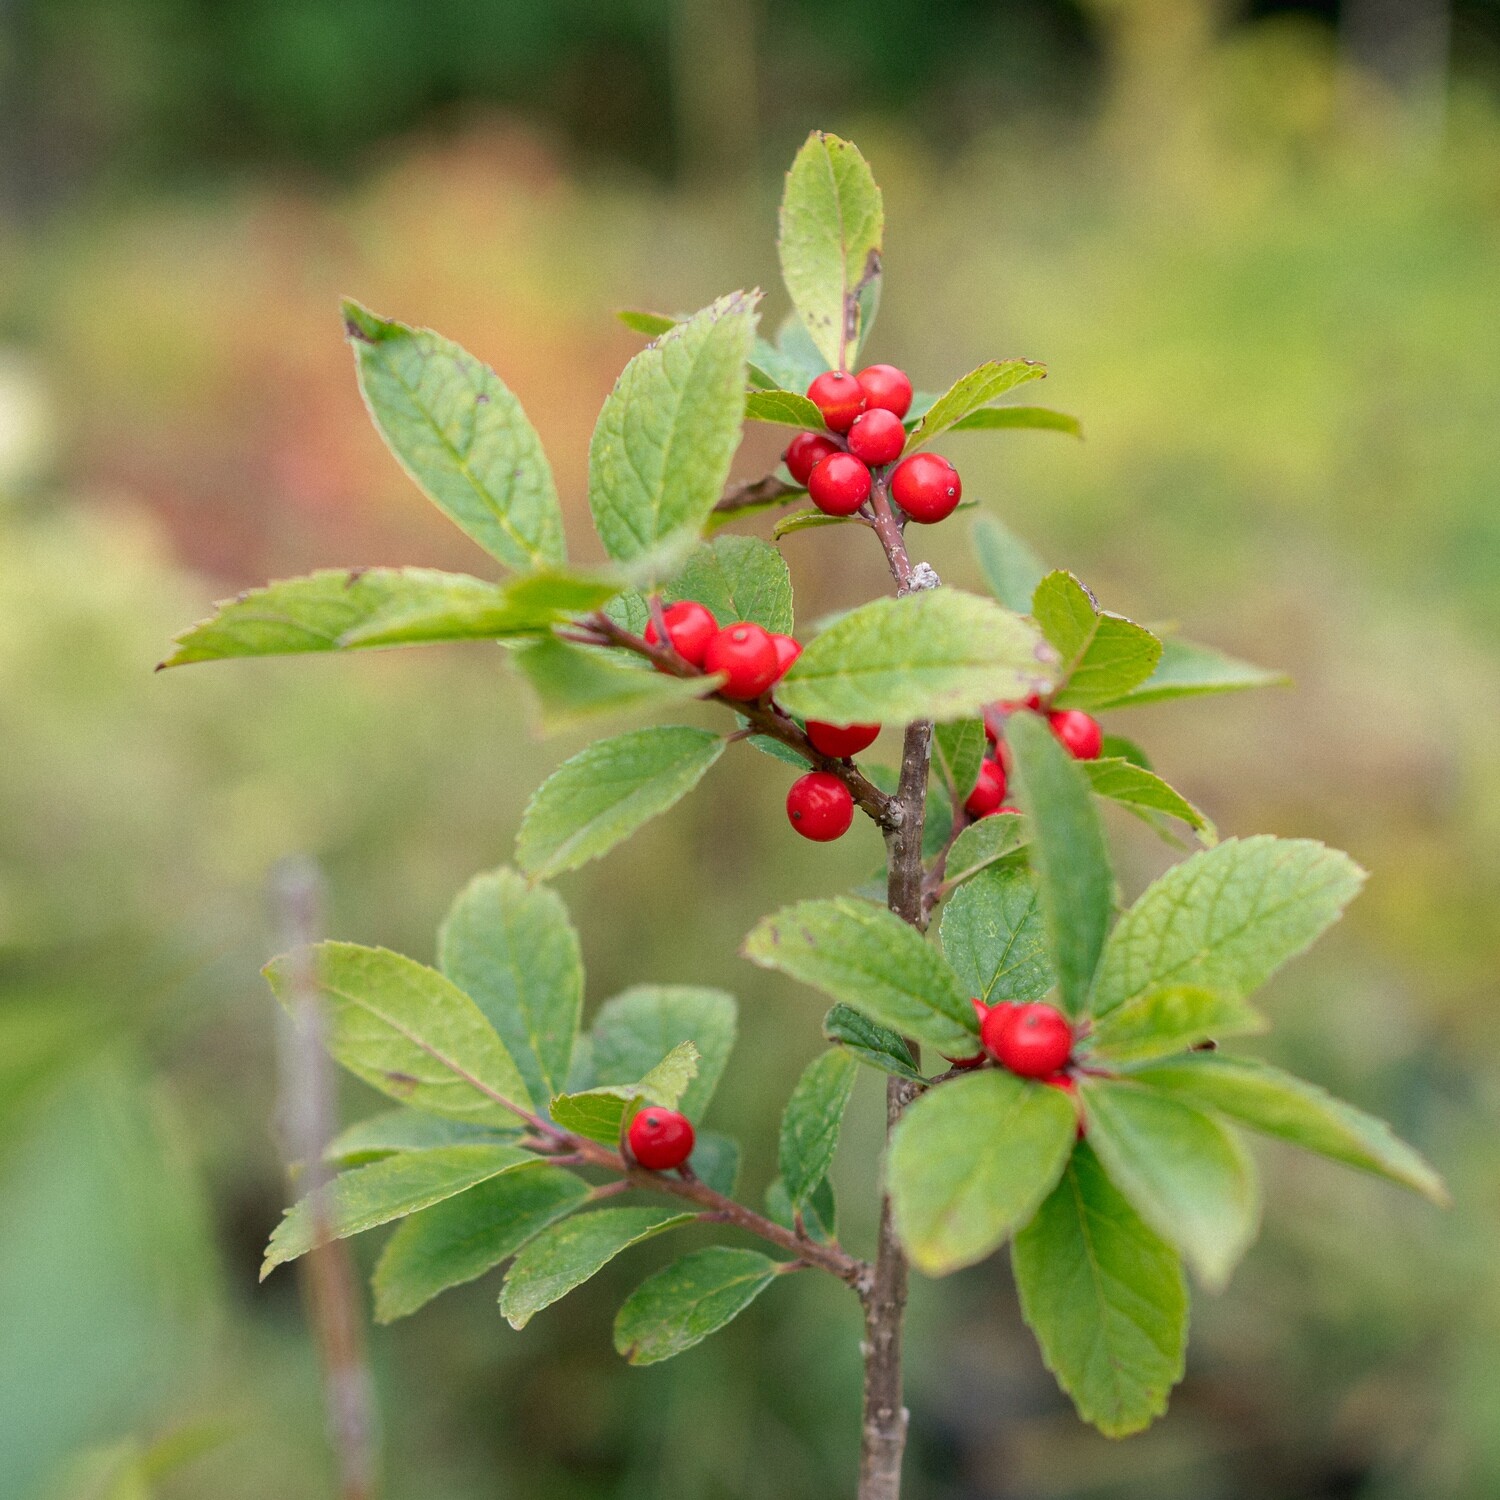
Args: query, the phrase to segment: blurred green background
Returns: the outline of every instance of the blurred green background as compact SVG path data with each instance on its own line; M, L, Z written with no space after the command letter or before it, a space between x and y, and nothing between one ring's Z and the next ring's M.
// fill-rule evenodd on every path
M1340 6L1097 0L18 0L0 12L0 1496L100 1498L139 1449L164 1500L312 1500L333 1494L315 1362L292 1273L256 1285L258 1255L286 1194L277 1148L274 1007L256 971L276 943L263 892L275 860L302 851L326 869L331 933L431 957L436 921L469 874L505 860L525 797L576 741L538 741L492 648L149 672L172 633L234 587L322 565L421 562L484 571L484 561L408 485L364 419L335 312L341 292L465 342L516 388L550 448L578 552L591 555L582 483L595 411L636 341L608 317L617 305L690 308L737 284L772 286L779 173L810 126L854 136L886 190L887 295L872 349L931 388L990 355L1047 360L1050 402L1082 415L1088 439L972 434L951 444L967 489L1116 607L1294 673L1297 689L1116 716L1226 831L1313 835L1350 850L1373 874L1350 918L1274 986L1269 1054L1390 1118L1448 1174L1458 1205L1447 1216L1333 1167L1267 1150L1267 1231L1225 1296L1197 1298L1189 1373L1164 1424L1120 1447L1079 1427L1021 1328L1002 1260L916 1290L911 1323L912 1499L1394 1500L1500 1495L1500 1026L1494 977L1500 939L1500 9L1490 0L1347 0ZM372 1337L391 1500L820 1500L850 1492L857 1420L857 1318L845 1293L801 1277L680 1361L631 1372L609 1350L612 1309L660 1256L646 1247L516 1335L483 1281ZM818 1002L737 959L739 937L775 904L863 879L880 854L868 829L831 849L800 844L781 818L784 771L749 752L727 758L687 805L561 886L583 931L592 1001L643 979L718 982L742 997L742 1040L713 1122L746 1140L748 1193L771 1177L776 1112L818 1037ZM882 587L879 562L837 528L787 539L802 621ZM847 1239L867 1242L880 1091L862 1082L839 1173ZM1131 892L1171 857L1136 825L1115 827ZM960 523L920 538L947 579L976 584ZM765 430L746 439L743 474L765 473L778 445Z

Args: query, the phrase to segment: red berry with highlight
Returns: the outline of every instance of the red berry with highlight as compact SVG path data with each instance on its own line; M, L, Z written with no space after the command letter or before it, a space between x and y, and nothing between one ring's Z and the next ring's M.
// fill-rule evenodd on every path
M814 771L802 776L791 786L786 801L787 816L794 829L804 837L817 842L834 841L847 832L852 823L854 807L851 793L839 778L830 773Z
M955 1058L945 1056L945 1060L955 1069L968 1070L981 1066L987 1061L987 1053L982 1049L974 1055ZM970 997L977 1018L982 1026L989 1009L984 1002L977 997Z
M891 412L899 419L905 417L912 403L913 391L911 381L901 369L888 364L874 364L858 372L856 379L866 395L870 409L881 409Z
M1006 788L1006 775L998 763L990 758L982 762L976 784L966 800L965 809L971 817L980 818L997 811L1003 802Z
M880 732L880 725L859 725L839 726L819 721L809 720L806 724L806 732L815 749L825 755L835 758L845 758L857 755L874 743Z
M684 600L665 609L663 615L667 637L674 650L691 665L702 667L706 646L719 629L712 613L703 604L690 600ZM659 638L654 619L645 626L644 638L648 644L657 645Z
M819 461L808 478L808 491L815 505L827 515L848 516L855 513L869 496L871 488L871 476L868 467L849 453L837 452Z
M694 1129L689 1120L679 1112L657 1107L649 1107L640 1111L631 1121L628 1131L628 1142L631 1154L639 1165L654 1171L665 1171L681 1166L691 1155L694 1145Z
M773 633L771 638L777 654L777 664L776 681L780 679L802 653L802 645L790 635Z
M852 375L845 371L830 371L817 376L807 388L807 396L819 409L828 428L839 433L847 432L857 416L866 409L867 395Z
M704 653L703 668L708 673L725 673L726 679L720 690L728 697L743 700L758 698L771 686L778 676L778 651L772 636L760 626L747 622L739 622L718 631L709 641Z
M893 496L912 521L924 524L937 523L953 513L960 501L963 489L957 470L946 460L935 454L919 453L908 458L898 465L892 476L891 487Z
M1047 716L1054 735L1075 759L1092 760L1098 758L1102 750L1103 736L1101 726L1089 714L1076 710L1058 710Z
M899 418L883 408L875 408L860 415L849 429L848 437L849 451L871 466L877 467L892 463L900 454L906 442L906 432Z
M825 457L840 450L835 442L821 433L803 432L794 437L783 453L782 458L792 477L799 484L805 486L814 467Z
M1041 1079L1059 1072L1067 1063L1072 1051L1073 1033L1070 1022L1054 1007L1041 1002L1013 1006L994 1029L993 1037L986 1030L985 1043L1000 1064L1022 1077Z

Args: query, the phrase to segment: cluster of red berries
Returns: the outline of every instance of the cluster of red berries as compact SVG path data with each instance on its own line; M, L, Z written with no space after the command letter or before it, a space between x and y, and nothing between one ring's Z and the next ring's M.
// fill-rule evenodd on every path
M810 383L806 395L818 408L831 435L808 432L796 436L782 457L796 482L805 485L814 504L827 515L852 516L868 501L875 481L872 472L897 464L890 477L890 494L910 520L928 525L945 519L958 505L963 491L957 470L945 459L931 453L914 454L898 464L907 436L902 420L912 404L913 388L905 373L892 365L876 364L853 375L843 370L822 373Z
M653 1171L665 1171L681 1166L688 1160L694 1148L695 1134L691 1122L679 1112L658 1107L640 1110L631 1121L627 1134L630 1153L639 1165Z
M685 600L666 608L662 617L669 643L685 662L710 674L724 674L725 680L719 691L729 697L747 702L761 697L781 678L801 653L801 645L791 636L770 632L751 622L736 622L720 628L712 612L696 601ZM644 638L649 645L658 645L660 638L654 620L646 626Z
M1037 1080L1076 1096L1077 1082L1070 1068L1075 1037L1073 1026L1059 1010L1049 1004L1002 1001L989 1007L976 997L971 1000L980 1022L981 1051L969 1057L948 1060L955 1068L965 1070L981 1067L990 1061L1021 1077Z
M999 813L1017 813L1019 809L1005 802L1008 777L1008 751L1003 741L1001 727L1007 714L1021 707L1041 712L1041 698L1034 695L1021 703L998 705L996 714L985 714L985 729L992 748L981 764L978 778L965 803L965 811L975 820ZM1053 710L1047 715L1053 734L1075 759L1095 760L1102 751L1102 728L1090 715L1077 710Z

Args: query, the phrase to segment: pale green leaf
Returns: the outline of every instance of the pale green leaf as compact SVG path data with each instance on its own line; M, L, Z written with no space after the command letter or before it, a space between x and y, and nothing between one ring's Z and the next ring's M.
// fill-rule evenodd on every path
M562 561L564 556L563 523L551 472L538 438L515 397L492 371L456 344L432 332L383 319L348 300L342 308L355 357L361 391L378 430L407 473L445 514L500 562L519 570Z
M623 561L641 558L678 535L699 533L722 492L741 433L747 358L754 332L755 298L738 292L722 299L664 334L630 361L601 410L590 447L589 499L597 530L610 557Z
M686 1351L731 1321L777 1278L780 1263L754 1250L716 1246L687 1255L650 1277L633 1292L618 1312L614 1326L615 1350L634 1365L651 1365Z
M905 452L910 453L1015 387L1046 376L1046 367L1033 361L1013 359L1002 361L988 361L959 379L934 402L911 433Z
M1022 864L1008 863L987 868L962 884L945 905L940 926L944 955L970 994L989 1004L1002 1000L1033 1001L1050 991L1054 981L1036 876Z
M703 696L713 691L723 678L698 676L680 678L652 670L638 658L594 647L576 646L550 636L515 651L510 659L534 690L543 732L554 734L601 716L655 708Z
M682 1042L693 1042L699 1058L696 1074L676 1105L696 1123L705 1112L727 1064L737 1033L737 1009L734 997L719 989L674 985L641 985L628 989L602 1005L591 1031L597 1083L617 1086L637 1079Z
M767 1187L764 1200L766 1216L786 1228L796 1232L799 1212L803 1232L817 1243L832 1243L837 1237L837 1213L835 1193L831 1181L826 1177L822 1178L803 1203L794 1205L783 1177L777 1176Z
M734 535L718 538L694 551L682 573L663 591L668 604L689 598L705 605L722 628L741 621L753 622L774 633L789 634L793 628L793 591L786 563L777 550L758 538Z
M944 884L954 888L1004 860L1024 846L1029 837L1028 826L1021 815L998 812L973 823L962 830L950 848L945 867Z
M532 1102L523 1078L500 1039L473 1001L441 974L393 951L328 941L309 950L273 959L263 971L278 999L290 1010L298 1004L300 978L305 966L325 1009L325 1046L340 1064L385 1094L421 1110L466 1121L510 1126L516 1117L501 1100L529 1109Z
M1077 417L1047 408L1032 406L1005 406L980 409L962 418L951 426L953 431L1016 429L1046 430L1057 431L1079 438L1083 436L1081 424Z
M1197 986L1176 984L1153 988L1117 1007L1099 1020L1085 1046L1088 1058L1112 1065L1138 1062L1182 1052L1205 1040L1260 1033L1268 1029L1266 1019L1242 998Z
M516 1253L534 1235L588 1201L591 1190L583 1180L553 1165L534 1161L405 1218L387 1242L372 1275L376 1322L387 1323L414 1312L444 1290L473 1281Z
M667 810L693 788L724 751L724 740L709 731L675 726L640 730L597 742L563 763L533 795L523 815L516 846L517 864L531 877L542 880L602 856L648 820Z
M1218 838L1213 824L1202 812L1155 773L1124 758L1111 756L1081 763L1095 793L1117 802L1133 811L1164 814L1177 818L1197 831L1205 844L1213 844Z
M1080 1142L1054 1192L1015 1238L1011 1258L1023 1316L1037 1338L1046 1364L1083 1417L1109 1437L1123 1437L1142 1430L1166 1410L1168 1393L1184 1373L1188 1320L1188 1293L1177 1254L1145 1224L1107 1177L1091 1147Z
M1169 636L1163 641L1160 661L1151 676L1132 690L1097 704L1101 709L1134 706L1180 698L1246 690L1263 687L1288 685L1290 679L1284 674L1259 668L1208 647Z
M825 1038L843 1048L857 1060L886 1074L916 1081L922 1081L922 1075L915 1066L909 1049L900 1035L872 1021L851 1006L841 1003L832 1007L825 1016L823 1026Z
M843 1051L836 1048L817 1057L806 1067L787 1103L781 1119L778 1160L783 1183L793 1207L800 1207L829 1173L835 1155L843 1117L857 1075L857 1063Z
M1100 611L1091 593L1069 572L1055 571L1047 575L1036 588L1031 613L1049 642L1056 648L1062 660L1057 677L1058 687L1051 700L1055 707L1087 709L1117 699L1149 678L1162 656L1162 643L1149 631L1124 617Z
M1089 1140L1113 1182L1152 1228L1179 1249L1210 1288L1220 1290L1257 1231L1260 1195L1253 1163L1241 1142L1213 1117L1165 1093L1121 1081L1084 1077L1080 1083Z
M641 309L618 309L615 314L618 320L633 331L654 339L669 331L683 320L679 317Z
M992 514L984 513L976 516L972 526L972 543L987 585L998 600L1009 609L1019 614L1028 614L1036 588L1046 573L1045 566L1031 548Z
M826 432L827 428L820 409L806 396L789 390L767 389L750 391L746 396L745 413L746 420L789 426L816 432Z
M508 1144L520 1135L520 1126L504 1129L425 1114L411 1108L397 1108L382 1112L348 1126L331 1141L323 1153L324 1161L340 1169L363 1164L403 1152L425 1150L460 1144Z
M1023 698L1048 686L1041 639L1025 621L988 600L947 587L875 600L844 615L813 639L777 686L777 700L789 713L833 723L907 722L926 717L945 721L975 714L991 701Z
M579 941L562 900L547 887L530 884L512 869L504 868L476 876L454 901L437 937L441 969L471 997L497 1031L536 1100L543 1100L564 1089L581 1010L584 978Z
M617 1144L622 1130L640 1106L648 1103L675 1110L698 1072L698 1052L691 1042L681 1042L636 1082L596 1086L585 1091L555 1095L551 1101L550 1113L555 1123L564 1129L610 1145Z
M1148 888L1116 925L1104 952L1095 986L1093 1010L1102 1015L1146 989L1165 984L1192 984L1242 997L1251 993L1284 963L1306 949L1339 915L1360 888L1365 875L1348 857L1313 841L1260 836L1226 842L1177 864Z
M1132 1072L1132 1077L1190 1103L1224 1115L1256 1131L1291 1142L1345 1164L1393 1180L1445 1207L1450 1199L1439 1175L1418 1152L1398 1138L1384 1122L1334 1097L1318 1087L1256 1060L1201 1053L1153 1063Z
M932 751L932 764L952 800L962 803L974 789L988 745L983 719L975 717L940 724L935 727Z
M863 523L858 516L834 516L815 509L806 509L794 512L779 519L773 527L772 535L777 540L797 532L828 527Z
M695 1222L698 1215L656 1207L606 1209L575 1215L541 1232L520 1252L507 1273L500 1296L500 1311L513 1328L522 1329L534 1315L582 1284L625 1249L674 1228Z
M886 1173L897 1229L915 1267L930 1275L942 1275L983 1259L1030 1217L1056 1184L1071 1151L1078 1123L1073 1104L1062 1091L995 1069L985 1069L939 1084L915 1101L902 1116L892 1136Z
M856 1009L874 1021L954 1056L973 1052L977 1026L970 999L941 955L913 928L882 907L852 898L800 902L762 920L744 941L744 955L762 967L778 970Z
M737 1186L741 1162L741 1151L737 1141L720 1133L707 1130L696 1130L693 1150L688 1164L692 1171L705 1185L727 1197L733 1197Z

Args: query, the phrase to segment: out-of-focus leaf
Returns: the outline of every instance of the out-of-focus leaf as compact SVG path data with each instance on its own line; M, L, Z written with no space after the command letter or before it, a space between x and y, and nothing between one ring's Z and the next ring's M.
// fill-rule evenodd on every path
M974 788L987 747L987 742L983 720L975 717L937 725L934 732L932 764L951 797L961 803Z
M591 1031L597 1083L614 1086L636 1080L683 1042L692 1042L698 1055L698 1070L675 1106L697 1123L705 1112L727 1064L737 1033L737 1006L731 994L714 988L671 985L640 985L625 991L602 1005Z
M340 1132L324 1151L324 1161L340 1169L360 1165L404 1152L427 1150L458 1144L502 1144L512 1142L522 1132L519 1125L509 1129L470 1123L423 1113L412 1108L395 1108L356 1122Z
M989 361L962 377L935 401L910 434L905 452L912 452L1018 385L1046 377L1046 367L1033 361L1013 359L1002 361Z
M1114 1066L1182 1053L1203 1040L1258 1033L1267 1029L1266 1019L1242 998L1191 985L1168 985L1146 991L1101 1017L1085 1045L1089 1057Z
M1126 759L1117 757L1102 758L1081 763L1095 793L1117 802L1133 811L1166 814L1186 823L1198 832L1205 844L1213 844L1218 837L1214 825L1201 811L1156 774Z
M1288 685L1290 680L1286 675L1256 667L1206 646L1169 636L1163 641L1161 658L1151 676L1130 691L1096 704L1098 708L1115 708L1139 705L1186 697L1245 690L1262 687Z
M972 527L972 543L987 585L998 600L1007 608L1018 614L1028 614L1036 588L1046 573L1045 566L1032 549L992 514L983 513L975 517Z
M1082 427L1077 417L1047 408L1032 406L1006 406L984 408L973 412L954 423L951 430L957 431L978 430L1025 429L1058 431L1078 438L1082 437Z
M1100 611L1091 593L1070 573L1055 570L1039 582L1032 603L1032 613L1039 627L1061 656L1057 690L1051 700L1056 707L1088 709L1116 699L1146 681L1162 656L1162 643L1149 631L1124 617Z
M615 655L595 647L576 646L548 636L513 653L511 660L534 690L543 731L553 734L601 716L655 708L704 695L716 689L722 678L697 676L681 678L650 670L633 657L622 663Z

